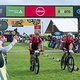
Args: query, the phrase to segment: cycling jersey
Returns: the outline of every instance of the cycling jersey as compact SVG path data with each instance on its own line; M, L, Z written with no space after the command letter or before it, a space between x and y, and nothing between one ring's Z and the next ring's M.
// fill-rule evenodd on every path
M33 50L37 50L38 49L38 45L42 42L42 39L40 38L38 38L34 36L34 37L31 38L30 41L32 44L32 46L31 46Z
M70 37L66 36L66 38L65 36L63 40L64 42L64 43L68 44L73 43L73 37Z
M71 43L72 44L73 44L73 40L74 42L73 37L70 37L66 36L66 38L65 36L63 40L64 44L64 46L68 51Z

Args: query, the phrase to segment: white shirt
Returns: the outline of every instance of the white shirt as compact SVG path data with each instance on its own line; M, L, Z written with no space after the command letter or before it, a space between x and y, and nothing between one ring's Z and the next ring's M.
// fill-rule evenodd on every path
M6 50L4 51L9 52L12 47L13 47L15 43L13 42L11 42L8 46L2 47L4 46L0 46L0 50ZM0 40L0 44L3 44L2 40L1 42Z

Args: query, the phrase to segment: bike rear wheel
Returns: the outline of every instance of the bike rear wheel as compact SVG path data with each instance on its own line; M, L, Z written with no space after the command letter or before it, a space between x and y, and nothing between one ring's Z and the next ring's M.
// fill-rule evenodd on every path
M35 74L38 74L39 72L40 64L39 66L39 61L38 57L35 61L34 70L35 70Z
M72 56L68 58L68 64L67 62L68 70L69 72L73 72L74 68L74 58Z

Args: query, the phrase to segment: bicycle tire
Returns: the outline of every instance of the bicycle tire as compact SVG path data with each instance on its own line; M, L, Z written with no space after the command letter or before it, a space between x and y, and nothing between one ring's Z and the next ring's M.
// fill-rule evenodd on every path
M34 65L34 60L31 61L30 71L34 71L34 67L35 63Z
M66 64L64 63L66 63L63 56L62 55L61 62L61 69L64 70L65 70L66 66Z
M67 65L68 69L69 72L73 72L74 68L74 59L71 55L68 59Z
M38 57L35 61L34 70L35 70L35 74L38 74L39 73L40 63L39 65L39 61Z

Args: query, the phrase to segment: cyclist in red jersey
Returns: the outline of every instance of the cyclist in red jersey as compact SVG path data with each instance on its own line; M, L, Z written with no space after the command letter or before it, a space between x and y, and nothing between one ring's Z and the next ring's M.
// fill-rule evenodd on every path
M65 56L67 52L65 51L70 51L68 52L73 53L73 49L72 51L73 47L73 41L74 43L73 34L72 33L68 33L67 36L65 36L63 40L64 44L64 49L63 47L64 51L64 56Z
M29 50L30 52L30 64L33 57L34 51L39 49L39 45L40 46L40 50L43 52L44 51L43 46L43 41L41 37L40 38L40 33L39 32L35 32L35 35L34 36L30 38Z

